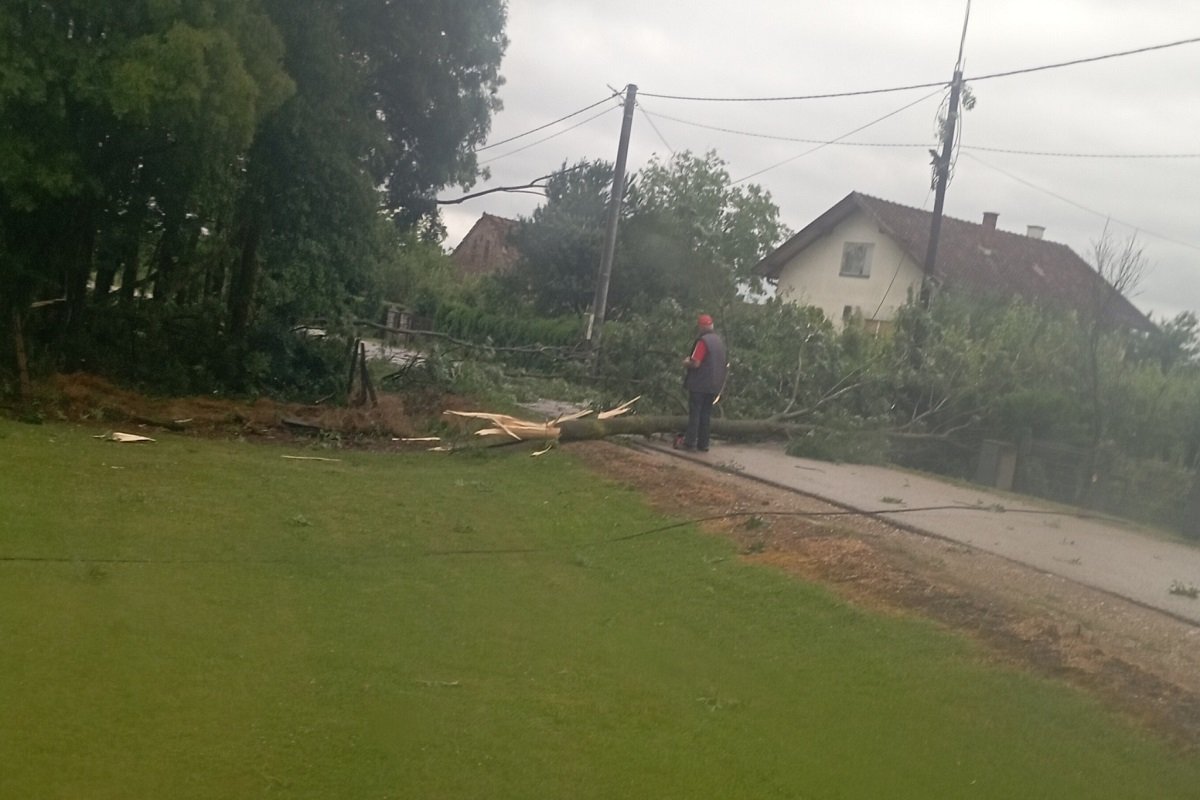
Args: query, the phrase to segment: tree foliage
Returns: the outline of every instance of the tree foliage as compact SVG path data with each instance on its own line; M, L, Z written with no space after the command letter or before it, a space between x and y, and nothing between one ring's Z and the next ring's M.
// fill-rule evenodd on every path
M762 305L732 304L716 321L729 346L731 367L723 409L738 418L772 418L837 426L870 424L951 444L973 454L983 439L1042 439L1092 448L1093 383L1088 358L1093 346L1090 331L1075 317L1017 301L1006 304L982 303L948 294L937 297L929 310L912 305L903 308L891 335L877 336L853 325L837 331L817 310L773 301ZM1200 466L1200 368L1194 356L1196 342L1189 314L1155 334L1118 331L1104 332L1096 347L1105 442L1132 456L1154 458L1193 468ZM607 328L603 378L611 398L642 392L651 411L677 412L682 402L678 361L691 343L694 316L671 301L649 312L616 322Z
M687 308L724 308L733 302L739 288L758 283L751 268L788 233L769 194L756 185L735 186L722 161L713 151L700 156L684 151L665 161L656 158L631 178L622 204L618 243L607 303L610 319L653 308L666 297ZM613 167L602 161L582 162L564 168L548 182L546 203L524 220L513 237L522 257L508 283L514 293L529 300L537 310L550 313L583 312L592 302L607 213Z
M654 249L633 248L628 275L655 274L664 288L683 301L693 303L710 303L731 297L739 283L752 282L757 289L759 278L751 272L760 259L789 234L769 193L756 185L734 186L723 160L712 150L700 156L684 150L666 161L656 158L640 171L630 190L635 222L629 238L641 244L659 244Z
M547 200L516 228L513 234L513 242L521 257L513 272L500 281L506 290L529 301L538 312L550 315L583 312L591 304L601 251L613 171L612 165L603 161L582 161L570 166L565 165L548 180L545 189Z
M312 0L12 0L0 6L0 282L0 314L15 321L5 331L29 330L57 363L81 364L89 326L116 305L164 314L213 313L216 335L232 335L244 356L254 327L313 313L331 316L357 296L365 296L398 244L391 225L435 235L439 227L431 198L442 186L471 183L477 171L473 148L485 139L501 82L498 65L505 46L503 1L414 3L362 0L333 4ZM30 314L30 301L57 299L54 311Z

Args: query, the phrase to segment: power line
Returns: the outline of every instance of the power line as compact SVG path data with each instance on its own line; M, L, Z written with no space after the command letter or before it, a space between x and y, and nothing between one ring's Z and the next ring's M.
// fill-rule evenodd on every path
M1025 74L1094 62L1166 49L1188 44L1200 43L1200 36L1188 39L1097 56L1078 59L1035 67L1014 70L969 77L967 81L979 81Z
M1079 159L1183 159L1200 158L1200 153L1091 153L1036 151L1032 151L971 145L962 145L961 149L965 151L975 150L985 152L1043 157L1053 157Z
M872 322L878 320L878 315L891 291L899 274L901 268L906 257L905 253L901 251L893 274L871 318ZM932 187L927 193L921 207L922 212L928 203L929 199L933 192Z
M892 507L862 510L848 508L831 511L735 511L677 521L627 534L588 541L543 546L483 549L429 550L417 555L425 557L436 557L478 555L514 555L551 553L624 543L704 523L740 518L757 519L775 518L824 519L842 517L860 517L883 518L905 514L936 512L955 512L1013 514L1109 521L1114 518L1102 514L1079 511L1060 511L1040 508L1018 507L1012 508L1001 505L978 505L946 504L903 508ZM286 559L171 559L19 555L0 555L0 563L91 563L145 565L271 564L295 563ZM339 564L352 564L379 559L378 555L362 559L344 559L329 562Z
M833 141L822 139L789 136L731 128L703 123L657 112L642 111L648 117L727 134L761 139L799 143L836 145L846 147L909 149L929 149L929 143ZM1188 153L1091 153L1025 150L964 144L960 146L962 150L973 150L1018 155L1083 159L1183 159L1200 158L1200 152Z
M1181 246L1200 251L1200 245L1176 239L1148 230L1141 226L1126 222L1058 194L1044 187L1024 179L986 162L970 153L964 153L968 158L1021 184L1052 197L1086 212L1115 222L1155 238Z
M795 137L748 131L705 124L655 112L642 111L646 116L699 128L735 135L779 141L813 144L837 144L845 146L896 148L927 148L929 144L851 142L833 141L822 139Z
M557 119L553 121L516 135L475 149L474 152L478 153L519 139L550 127L587 111L606 102L619 95L620 91L614 91L613 94L587 106Z
M706 102L763 102L802 101L863 96L948 86L948 81L939 81L876 89L804 95L782 96L728 97L675 95L643 92L643 96L671 100ZM1187 39L1096 56L1032 67L968 77L966 81L978 81L1031 73L1139 54L1200 42L1200 37Z
M646 111L642 104L638 102L637 107L652 129L673 157L676 151L670 144L655 123L652 115Z
M735 185L815 152L879 123L941 93L941 85L937 90L863 125L856 128L828 142L824 142L806 151L732 181L731 185Z
M715 97L660 94L645 92L644 96L660 99L688 101L711 102L762 102L801 101L863 96L898 92L947 86L947 81L933 82L877 89L790 96L727 97Z
M882 508L871 510L844 509L833 511L736 511L678 521L628 534L588 542L530 547L482 549L430 550L421 555L429 557L542 554L624 543L704 523L742 518L754 519L779 518L822 519L841 517L859 517L882 518L903 514L937 512L966 512L1070 517L1078 519L1113 520L1106 515L1076 511L1056 511L1034 508L1010 508L1000 505L935 505L909 508Z
M611 107L604 110L562 130L524 146L480 162L479 165L482 166L524 151L557 137L610 113L618 109L620 107ZM606 97L606 101L612 99Z

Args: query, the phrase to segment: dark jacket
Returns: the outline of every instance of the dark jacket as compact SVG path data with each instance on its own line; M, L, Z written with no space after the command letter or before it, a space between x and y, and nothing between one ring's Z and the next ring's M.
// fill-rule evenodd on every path
M710 331L701 335L697 340L705 343L707 351L704 359L698 367L688 369L683 386L690 392L718 394L723 390L727 372L727 353L725 345L720 336L714 332Z

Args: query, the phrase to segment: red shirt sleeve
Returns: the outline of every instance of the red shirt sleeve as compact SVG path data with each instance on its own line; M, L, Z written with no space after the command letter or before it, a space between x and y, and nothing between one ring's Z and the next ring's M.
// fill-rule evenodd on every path
M693 352L690 358L697 364L701 364L704 360L707 354L707 348L705 343L702 339L697 341Z

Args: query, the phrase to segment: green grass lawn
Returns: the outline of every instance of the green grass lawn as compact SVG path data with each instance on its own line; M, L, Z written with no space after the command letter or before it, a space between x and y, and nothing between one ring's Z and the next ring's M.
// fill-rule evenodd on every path
M560 451L537 460L515 454L398 456L336 451L304 451L163 436L155 445L120 445L90 438L97 430L0 422L0 798L22 798L1194 798L1200 795L1200 758L1177 753L1070 688L986 664L976 647L929 624L858 611L818 588L739 561L730 544L687 527L623 542L601 542L664 524L632 492L596 480ZM335 456L339 463L285 460L283 454Z

